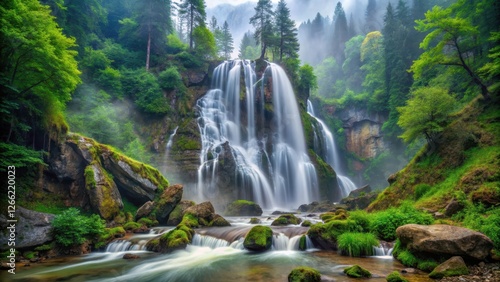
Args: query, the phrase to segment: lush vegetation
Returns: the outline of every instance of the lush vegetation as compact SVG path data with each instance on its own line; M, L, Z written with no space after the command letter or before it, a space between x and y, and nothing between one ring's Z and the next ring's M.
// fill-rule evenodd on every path
M98 242L100 235L104 234L105 223L98 215L87 216L81 215L79 210L75 208L69 208L69 209L56 216L52 222L53 234L56 242L65 247L69 247L79 245L87 241L94 243Z

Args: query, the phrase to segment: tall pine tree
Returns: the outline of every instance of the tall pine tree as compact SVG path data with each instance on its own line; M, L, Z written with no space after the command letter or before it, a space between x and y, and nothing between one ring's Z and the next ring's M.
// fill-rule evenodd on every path
M345 42L349 39L348 36L348 28L346 16L345 12L342 6L341 2L338 2L335 9L334 16L334 21L333 46L332 51L333 49L333 55L339 64L343 64L345 57L344 50L345 46Z
M193 33L196 27L200 26L203 27L205 26L206 15L205 6L205 0L183 0L179 7L179 15L186 19L189 37L189 48L193 50Z
M250 18L250 23L255 27L255 31L254 35L256 42L261 45L261 54L260 58L264 58L266 51L267 47L271 46L274 39L273 26L272 20L273 20L274 13L272 9L272 5L271 0L259 0L255 8L255 15Z
M226 20L224 23L220 31L221 35L219 52L225 60L230 59L232 53L234 48L234 43L232 35L229 29L229 26Z
M298 58L299 43L297 37L297 30L295 27L295 23L290 17L290 11L286 4L284 0L280 0L277 6L275 14L275 26L277 33L277 47L279 51L279 58L281 62L284 56L291 58Z

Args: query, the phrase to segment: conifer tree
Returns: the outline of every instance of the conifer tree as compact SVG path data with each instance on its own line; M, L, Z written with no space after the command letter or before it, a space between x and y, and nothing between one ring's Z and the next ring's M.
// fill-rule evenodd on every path
M221 36L220 41L220 47L219 51L222 55L222 57L226 60L230 58L234 48L234 43L232 35L229 29L229 25L228 25L227 21L225 21L220 32Z
M205 0L183 0L179 7L180 8L179 12L180 16L184 17L187 21L187 25L189 36L189 48L193 50L193 33L196 27L204 27L206 18L205 4Z
M334 35L333 48L333 54L337 61L342 64L345 59L344 50L345 46L345 42L349 39L348 36L348 27L345 12L342 6L341 2L338 2L335 9L334 16L334 30L333 37Z
M379 30L379 24L378 24L376 19L377 7L376 0L369 0L367 6L365 13L365 32L368 33L372 31Z
M267 47L272 46L272 42L274 38L273 29L273 25L272 21L274 16L274 12L272 9L272 5L271 0L259 0L255 8L255 15L250 18L250 22L255 28L254 37L257 43L261 45L261 53L260 58L264 58L266 51Z
M290 17L290 11L286 4L284 0L279 0L275 14L275 26L277 33L277 47L279 50L279 58L281 62L284 56L291 58L298 58L299 43L297 37L297 30L295 27L295 23Z

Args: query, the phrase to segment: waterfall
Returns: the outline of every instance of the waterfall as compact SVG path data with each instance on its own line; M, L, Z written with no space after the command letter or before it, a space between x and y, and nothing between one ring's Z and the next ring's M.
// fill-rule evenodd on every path
M323 146L325 156L323 156L326 162L335 170L341 191L341 198L348 197L349 193L357 188L355 184L346 176L344 174L341 168L340 163L338 149L337 149L333 135L326 125L322 120L315 116L314 108L312 104L308 99L307 104L307 110L310 116L311 116L317 120L319 125L318 128L315 128L315 144L317 141L316 130L318 130L322 136L324 141Z
M227 195L228 189L234 197L255 201L265 208L288 207L295 207L318 199L318 182L315 169L308 157L299 110L291 84L282 68L272 62L258 81L253 64L249 61L235 60L222 63L214 69L211 89L196 102L199 115L198 122L202 146L200 157L200 166L198 170L198 194L201 199L215 200ZM228 178L218 179L218 169L221 164L221 154L230 155L234 159L235 165L232 183L228 183ZM264 84L271 82L272 101L264 101L268 98L264 92ZM271 108L271 118L264 116L264 107ZM223 192L221 186L230 187ZM241 83L242 75L244 80L244 88ZM262 88L255 88L259 83Z
M167 151L171 149L173 142L173 138L176 134L179 127L178 125L174 130L172 134L170 135L167 143L166 146Z

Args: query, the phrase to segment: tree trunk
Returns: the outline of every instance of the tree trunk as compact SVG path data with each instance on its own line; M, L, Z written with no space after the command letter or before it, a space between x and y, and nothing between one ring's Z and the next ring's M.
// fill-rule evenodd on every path
M147 46L146 63L146 71L150 70L149 69L150 63L150 58L151 40L151 26L149 23L148 28L148 39Z
M193 48L193 34L194 18L194 8L195 7L191 6L190 11L190 50L194 49Z

